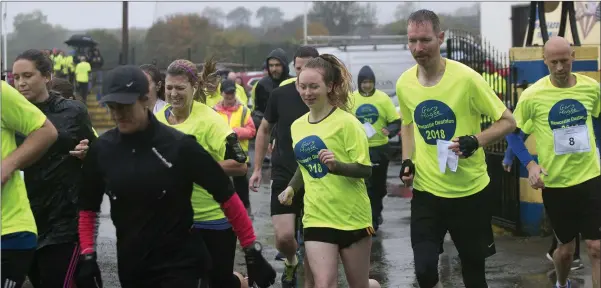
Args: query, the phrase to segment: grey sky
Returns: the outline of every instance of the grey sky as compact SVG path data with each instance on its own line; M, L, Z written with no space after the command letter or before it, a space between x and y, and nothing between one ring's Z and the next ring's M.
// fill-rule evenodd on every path
M7 27L9 32L13 31L12 23L15 16L20 13L26 13L38 9L48 16L48 23L59 24L67 29L82 30L96 28L121 28L121 2L55 2L45 1L39 2L9 1L7 9ZM150 27L155 19L170 14L188 12L201 12L206 6L219 7L226 13L238 6L244 6L254 12L261 6L269 6L280 7L285 14L285 19L290 19L302 13L304 8L304 2L283 1L261 2L256 1L238 2L189 2L164 1L160 2L129 2L129 27ZM452 12L459 8L470 6L474 2L455 2L445 1L443 2L420 2L416 4L420 8L430 9L436 12ZM394 18L395 7L401 2L376 2L378 23L390 23ZM252 25L259 25L253 14Z

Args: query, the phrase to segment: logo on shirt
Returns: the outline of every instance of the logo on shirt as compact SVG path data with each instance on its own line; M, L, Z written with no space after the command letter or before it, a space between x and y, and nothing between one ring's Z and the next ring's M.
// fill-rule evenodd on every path
M551 109L548 116L549 125L552 130L562 128L573 126L586 125L587 115L587 111L583 104L576 100L572 99L565 99L556 103Z
M432 145L436 145L436 140L438 139L450 141L456 132L456 116L449 106L440 101L434 100L428 100L420 103L416 108L414 114L414 120L422 137L427 144Z
M374 105L370 104L364 104L360 106L359 106L355 113L357 118L362 124L368 122L366 123L374 124L377 120L379 116L379 114L378 110Z
M328 169L326 165L320 162L318 155L319 151L323 149L327 149L325 144L318 136L312 135L304 138L295 145L294 150L296 158L298 163L304 167L313 178L321 178L327 175Z

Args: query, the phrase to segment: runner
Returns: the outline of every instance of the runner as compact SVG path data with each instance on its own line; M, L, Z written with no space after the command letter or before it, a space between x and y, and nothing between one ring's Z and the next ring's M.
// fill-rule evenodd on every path
M256 129L250 115L249 108L237 99L238 89L233 80L227 79L221 82L221 92L223 100L213 107L218 114L220 114L233 130L240 141L240 144L245 153L248 153L249 144L249 140L255 137L256 133ZM249 184L246 172L244 176L232 176L234 187L245 206L250 217L252 218L251 206L249 196ZM247 167L251 167L248 156L246 162Z
M148 103L149 107L153 107L151 110L154 115L163 108L168 103L164 101L165 99L164 78L163 76L157 67L151 64L145 64L140 66L140 67L144 72L150 84L149 91L149 99Z
M266 60L266 66L268 74L259 80L254 90L254 98L252 115L255 126L259 127L267 107L267 104L272 92L275 88L279 87L280 83L287 79L291 78L289 74L288 62L285 51L280 48L277 48L270 53Z
M474 70L458 62L443 58L440 54L440 47L445 39L438 16L433 11L419 10L410 15L408 21L408 45L417 64L402 74L396 85L402 116L402 153L401 180L408 186L413 185L413 198L411 204L411 237L416 275L419 286L423 288L441 287L438 274L439 252L447 230L451 235L461 260L463 280L466 288L487 287L485 276L485 259L495 253L488 197L485 191L490 182L483 150L479 148L496 142L515 129L515 120L487 82ZM480 124L482 115L486 115L495 121L489 129L481 131Z
M38 244L28 276L34 287L61 287L70 288L72 284L74 269L79 254L76 201L82 175L81 168L82 162L78 158L70 156L69 151L83 139L96 140L87 109L82 102L75 100L67 100L54 91L49 92L46 88L52 73L52 62L40 50L28 50L17 56L13 66L13 74L15 78L15 85L22 95L44 113L57 129L60 136L57 140L39 161L24 169L25 181L28 197L38 230ZM17 142L22 144L26 137L18 133Z
M239 142L236 134L224 119L210 107L198 101L203 101L205 91L204 87L209 85L216 86L220 78L215 76L215 63L210 60L205 63L202 74L198 73L195 64L187 60L176 60L168 66L165 84L167 105L156 114L158 121L187 134L195 136L198 142L221 166L228 176L244 176L247 172L247 156ZM236 244L236 235L244 248L250 243L235 222L243 220L227 217L219 203L202 185L194 185L194 190L192 196L192 203L194 210L194 227L204 240L211 256L212 264L209 281L212 288L222 287L226 288L239 287L246 282L240 274L233 275ZM250 220L245 209L244 221ZM223 184L222 189L228 187Z
M27 195L25 184L19 170L26 168L36 162L56 140L58 135L56 129L41 111L28 101L14 88L5 81L1 81L1 146L2 150L1 175L1 198L2 206L0 250L1 256L1 287L21 287L29 271L37 244L37 231L36 224ZM20 133L27 136L26 140L17 148L15 133ZM31 90L38 91L43 88L34 85Z
M296 273L298 261L297 252L298 245L295 239L295 227L296 217L301 215L304 190L297 190L295 199L291 205L282 205L278 199L278 195L287 187L298 166L294 155L290 127L295 120L310 111L300 96L295 82L275 89L268 101L264 117L257 131L257 136L255 142L255 164L253 173L249 181L249 187L252 191L257 192L262 180L262 162L265 157L270 139L270 134L276 125L277 145L273 152L273 162L271 172L271 213L275 236L277 250L285 256L285 269L281 279L284 288L296 287ZM314 47L302 46L296 52L294 56L294 65L297 75L308 60L320 56Z
M79 229L82 257L80 261L77 286L82 288L96 287L100 275L94 249L94 222L106 190L111 202L111 216L117 232L117 250L119 279L123 288L134 287L199 287L200 278L206 276L210 255L198 230L189 229L193 226L194 211L192 205L193 184L201 186L218 202L240 238L245 252L250 281L254 281L260 287L268 287L275 279L275 273L261 255L261 245L256 242L252 225L239 198L235 193L228 177L219 165L202 146L197 143L193 136L187 136L157 121L146 106L149 83L142 70L134 66L121 66L110 71L104 81L104 90L108 93L100 100L108 105L111 115L117 123L117 127L104 133L90 146L84 161L84 187L79 198Z
M48 90L53 91L57 93L61 96L66 99L74 100L78 100L82 102L83 104L83 100L79 97L75 95L74 96L74 91L73 86L68 80L54 77L48 83Z
M353 104L352 111L363 125L368 137L370 156L373 167L371 176L366 183L368 187L368 192L372 210L373 229L377 232L381 219L381 215L383 208L383 199L387 193L387 179L389 160L389 150L388 139L393 137L400 132L401 121L393 103L389 96L375 87L376 80L373 70L368 66L363 66L359 72L358 79L359 89L352 94L353 100Z
M361 124L352 114L348 113L350 102L351 76L342 62L333 55L325 54L307 61L297 79L297 87L304 103L309 107L310 111L296 120L291 127L291 131L295 157L300 165L288 185L278 197L281 203L285 205L293 204L295 193L305 186L303 223L304 231L305 251L315 287L336 287L338 280L338 261L341 257L349 287L370 288L369 272L372 236L374 232L372 225L371 211L364 179L371 176L371 165L367 138Z
M585 239L591 260L593 287L600 287L601 194L598 188L601 184L601 171L598 152L595 148L594 126L599 125L599 120L593 121L591 117L599 117L601 106L599 83L589 77L572 72L572 64L574 60L574 51L566 39L556 36L550 38L544 45L544 61L549 70L550 74L529 87L521 94L514 112L519 126L527 134L535 134L540 167L533 159L518 136L520 129L508 136L509 143L520 161L528 170L530 186L535 189L542 189L543 203L559 244L553 255L557 280L555 287L571 287L571 282L568 278L575 246L574 240L579 233ZM532 123L531 127L524 127L530 120Z

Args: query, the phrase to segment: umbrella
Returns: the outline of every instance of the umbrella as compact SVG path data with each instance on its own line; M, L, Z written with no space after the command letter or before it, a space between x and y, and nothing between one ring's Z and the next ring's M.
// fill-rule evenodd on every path
M69 40L65 41L65 42L68 46L81 47L95 47L98 43L91 38L90 36L80 34L76 34L71 36Z

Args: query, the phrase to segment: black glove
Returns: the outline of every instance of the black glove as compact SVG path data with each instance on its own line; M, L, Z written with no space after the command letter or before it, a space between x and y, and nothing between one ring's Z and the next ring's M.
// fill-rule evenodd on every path
M76 284L78 288L101 288L103 287L100 269L97 263L96 256L96 252L89 254L84 254L80 255L79 263L76 270Z
M265 260L261 253L262 248L260 242L256 242L252 245L244 249L248 276L248 283L249 287L253 287L255 285L260 288L265 288L269 287L275 283L276 277L276 272L272 266Z
M459 137L459 149L463 156L466 158L470 157L479 147L479 143L477 138L473 135L467 136L468 135Z
M400 171L399 178L406 177L408 177L414 174L415 172L415 166L411 159L406 159L402 161L401 169ZM409 168L409 170L406 174L405 172L406 168Z

